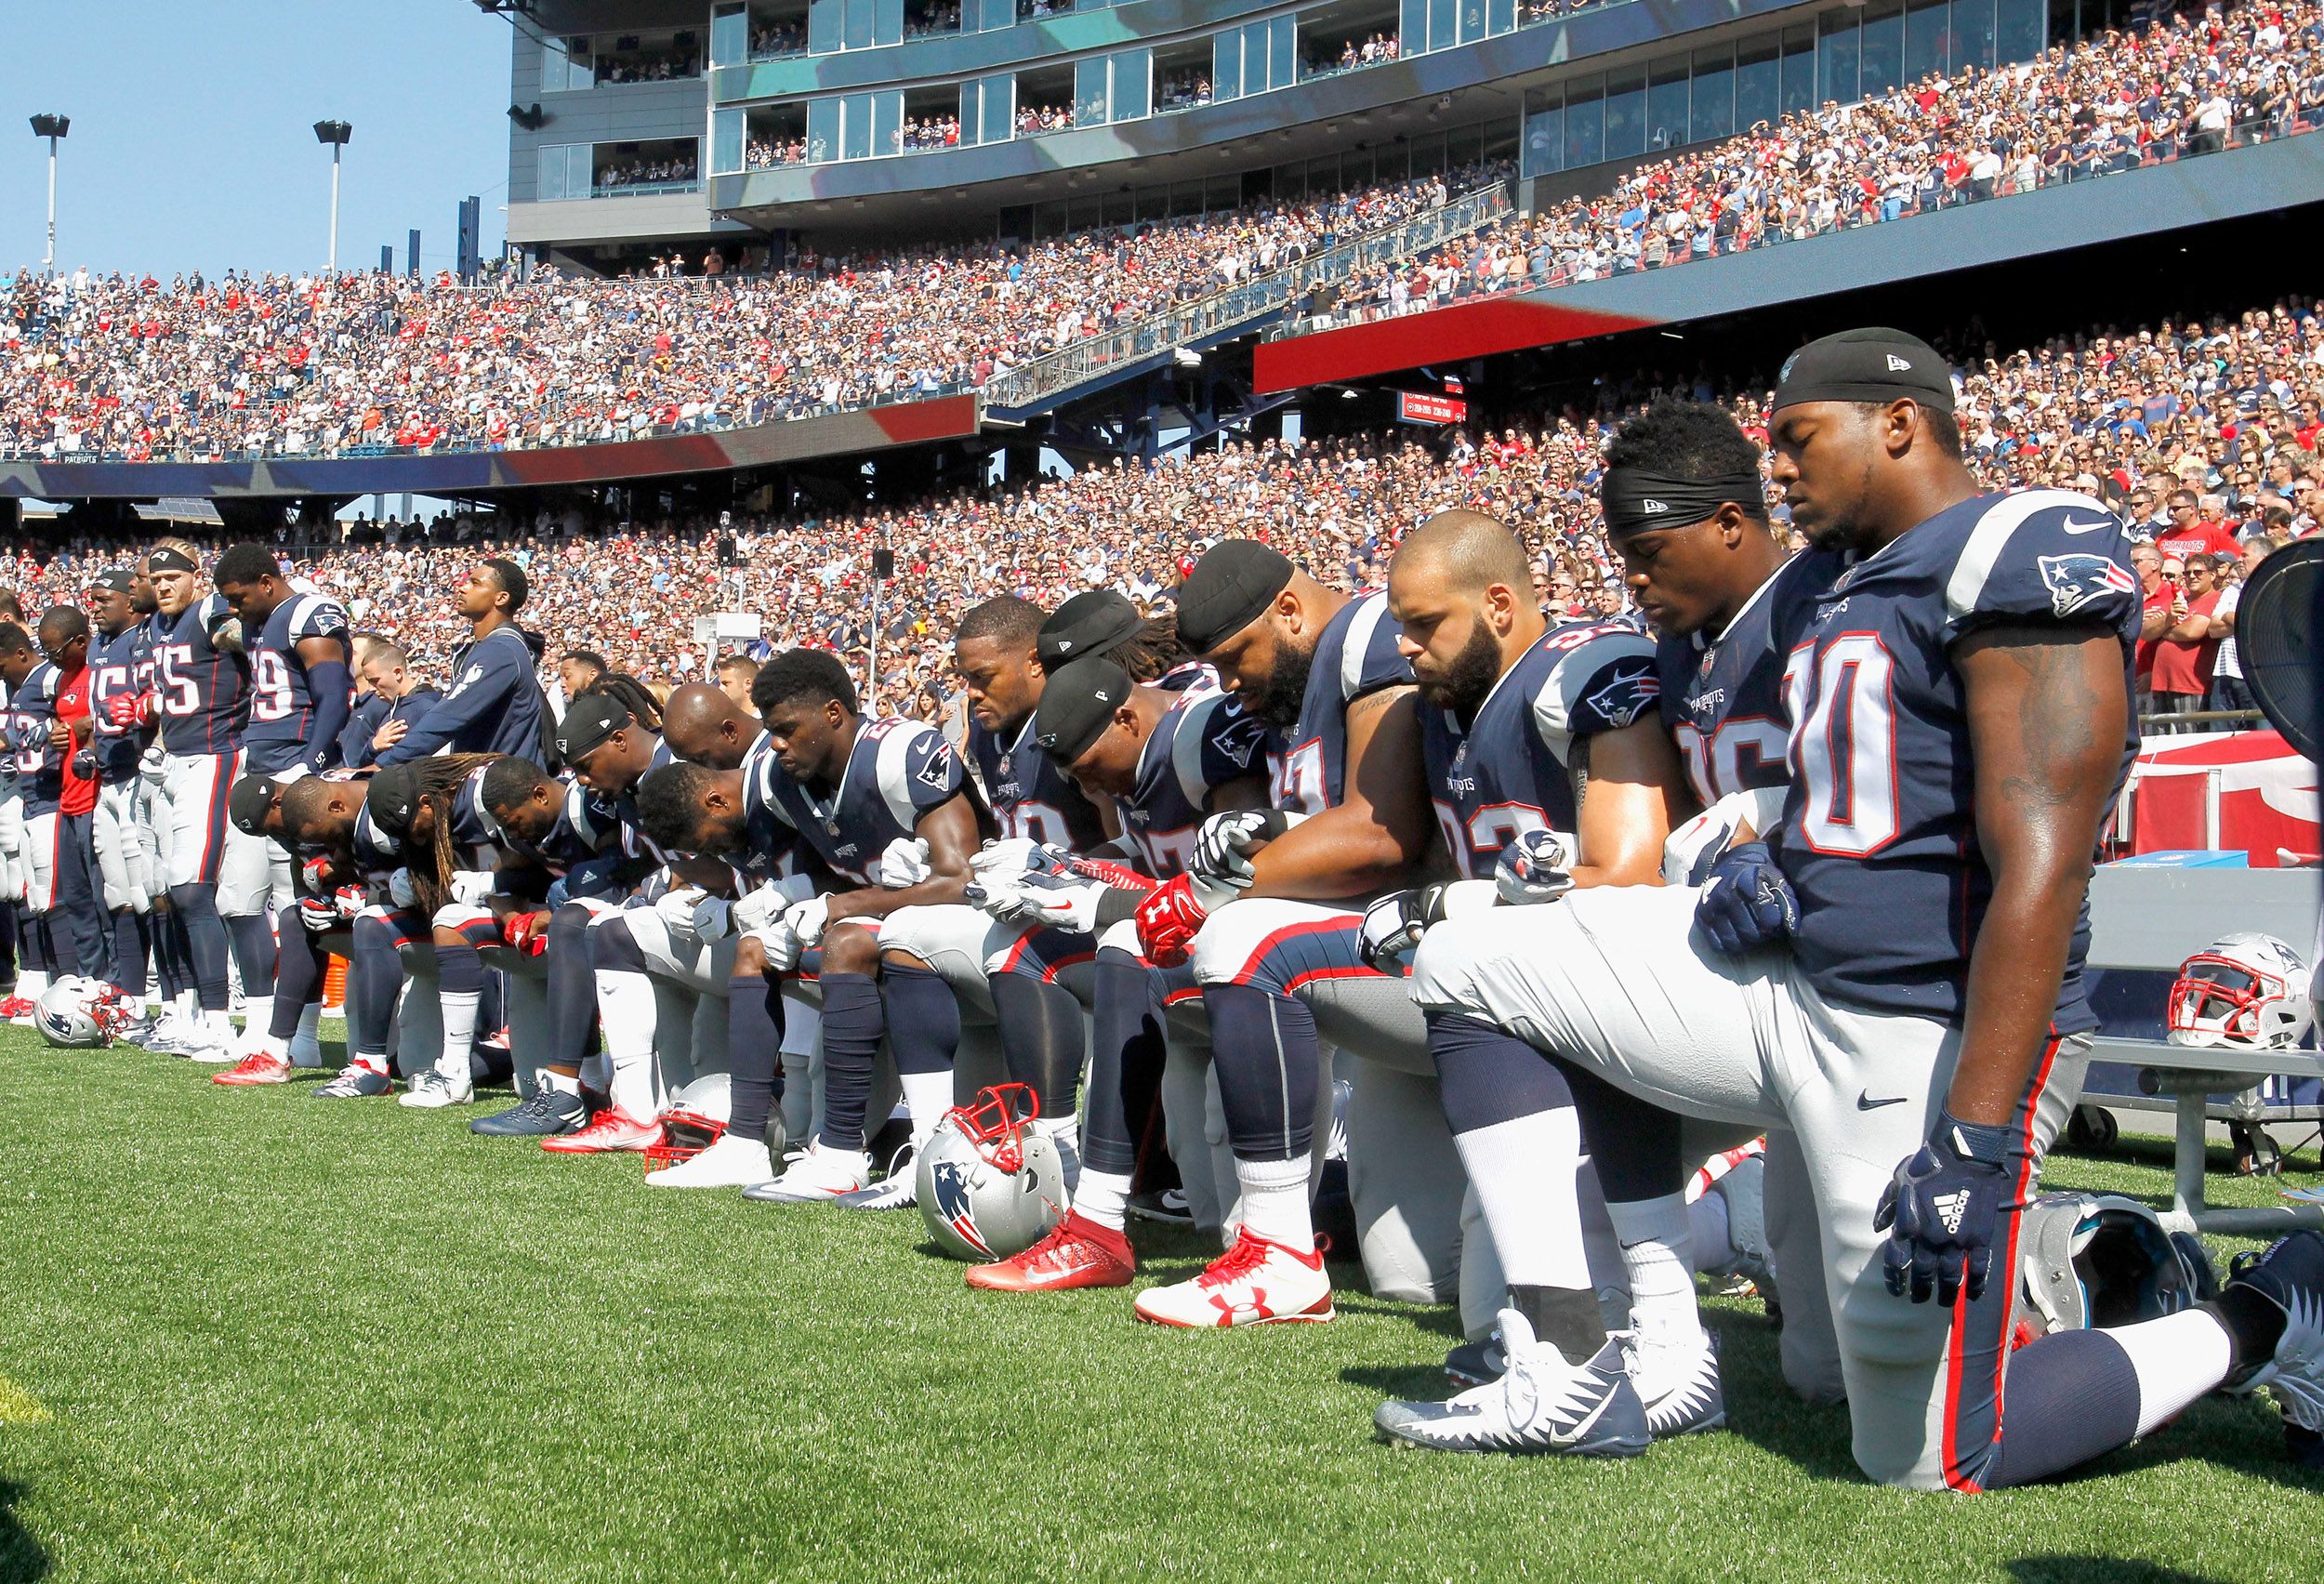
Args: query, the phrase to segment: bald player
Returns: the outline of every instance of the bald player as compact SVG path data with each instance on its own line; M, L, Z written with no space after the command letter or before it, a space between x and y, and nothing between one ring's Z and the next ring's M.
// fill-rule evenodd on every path
M739 770L751 747L764 733L757 715L721 688L704 683L689 683L673 690L663 707L663 739L674 758L720 771Z

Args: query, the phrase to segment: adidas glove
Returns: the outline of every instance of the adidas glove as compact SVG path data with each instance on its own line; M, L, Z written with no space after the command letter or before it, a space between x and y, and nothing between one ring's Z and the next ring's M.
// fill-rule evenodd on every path
M1283 835L1292 825L1291 816L1278 809L1231 811L1208 817L1199 829L1189 867L1194 873L1247 886L1256 876L1248 853Z
M902 890L921 883L932 875L929 844L923 838L901 837L891 843L883 852L878 864L879 885L885 889Z
M1890 1293L1920 1303L1932 1299L1949 1310L1964 1287L1972 1302L1981 1298L1987 1287L1995 1234L2002 1213L2013 1207L2014 1179L2009 1128L1966 1123L1941 1112L1936 1129L1923 1147L1899 1165L1876 1210L1874 1229L1889 1234L1882 1247L1883 1278ZM2014 1273L2003 1271L2003 1280L2014 1279Z
M1795 894L1763 841L1752 841L1733 846L1715 862L1697 900L1695 924L1720 953L1738 957L1787 939L1798 925L1798 908Z
M1568 855L1563 840L1554 833L1545 829L1521 833L1499 852L1494 879L1498 899L1508 905L1529 905L1554 901L1572 889L1573 881L1566 868Z
M1392 893L1374 902L1365 913L1360 933L1360 952L1365 964L1378 971L1388 973L1395 967L1394 959L1415 949L1428 928L1445 919L1446 885L1440 884Z

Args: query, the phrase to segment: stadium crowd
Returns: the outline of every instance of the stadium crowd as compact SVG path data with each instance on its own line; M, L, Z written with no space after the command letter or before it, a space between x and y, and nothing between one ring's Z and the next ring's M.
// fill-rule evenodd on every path
M1071 475L847 514L627 522L571 512L512 524L488 518L444 518L433 526L358 522L345 543L297 548L305 573L348 601L359 626L393 637L425 665L445 656L461 629L433 599L477 553L516 555L535 581L527 619L553 655L574 648L603 653L619 669L666 682L700 677L707 658L693 634L693 618L720 608L762 611L771 635L837 649L863 674L872 631L867 561L875 545L896 550L899 578L882 591L879 703L901 712L934 713L947 689L948 633L960 612L996 594L1013 593L1050 607L1079 589L1108 584L1149 603L1168 593L1181 561L1228 528L1261 537L1360 587L1377 583L1397 534L1442 508L1472 505L1517 526L1539 559L1541 593L1574 614L1618 614L1625 603L1594 494L1600 448L1619 419L1659 393L1724 400L1749 434L1764 437L1763 393L1719 391L1707 376L1644 374L1605 389L1603 411L1570 410L1423 442L1404 433L1287 444L1240 442L1147 468L1120 459ZM2306 536L2324 521L2324 321L2313 300L2296 299L2239 314L2062 337L2012 352L1986 341L1952 346L1962 441L1981 483L2076 488L2106 500L2165 553L2235 563L2249 542ZM20 547L7 575L31 606L62 598L118 547ZM2203 683L2164 691L2207 693L2219 640L2174 620L2192 646ZM2185 561L2153 570L2181 585Z
M2144 30L2106 33L2016 65L1925 78L1858 103L1792 113L1701 151L1645 163L1604 196L1572 198L1535 216L1348 282L1329 317L1345 323L1414 312L1497 293L1558 286L1715 257L2219 151L2228 139L2253 141L2312 130L2324 105L2324 7L2308 2L2168 15Z

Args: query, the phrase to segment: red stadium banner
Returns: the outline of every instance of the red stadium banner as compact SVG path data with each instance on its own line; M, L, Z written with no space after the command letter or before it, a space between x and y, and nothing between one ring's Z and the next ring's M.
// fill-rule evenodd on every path
M1425 392L1399 391L1397 395L1397 417L1399 422L1422 425L1446 425L1464 422L1469 413L1465 400Z

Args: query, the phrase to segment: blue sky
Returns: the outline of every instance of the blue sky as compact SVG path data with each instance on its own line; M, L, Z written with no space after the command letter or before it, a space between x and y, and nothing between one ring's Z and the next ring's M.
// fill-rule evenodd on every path
M376 267L380 244L392 242L401 269L407 230L421 229L423 267L448 267L454 260L456 205L466 194L481 195L485 256L496 253L504 231L510 24L461 0L7 0L7 43L0 46L0 269L40 264L44 244L47 144L31 134L29 115L53 110L73 121L59 156L58 265L170 274L185 270L322 268L327 254L330 159L310 130L317 119L347 119L355 130L344 156L339 237L341 268Z

